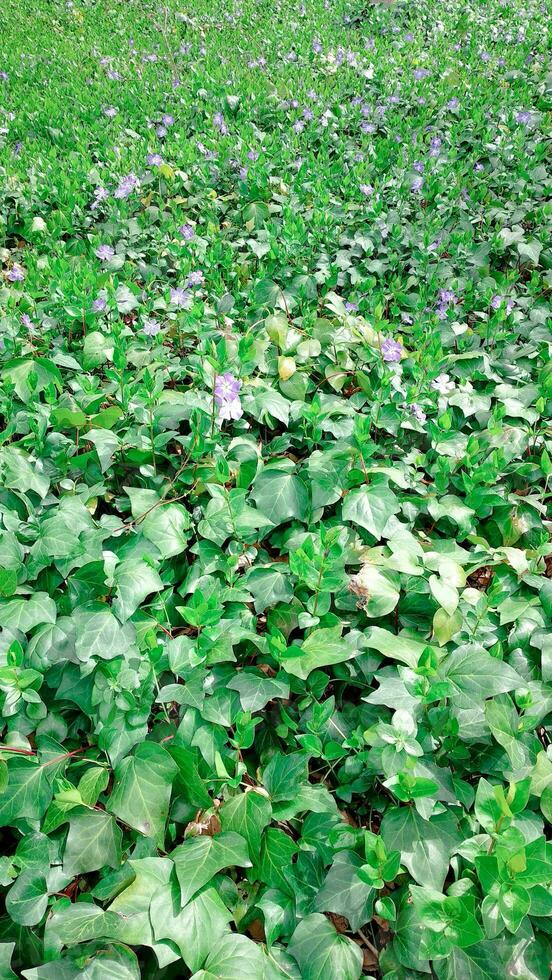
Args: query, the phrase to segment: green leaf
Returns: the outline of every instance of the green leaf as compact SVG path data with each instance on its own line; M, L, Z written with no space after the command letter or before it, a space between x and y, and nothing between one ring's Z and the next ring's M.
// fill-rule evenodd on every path
M282 800L288 800L294 798L302 784L306 783L308 778L308 755L302 752L290 753L286 755L276 751L263 772L263 783L273 803Z
M481 703L487 698L510 691L523 686L523 681L514 669L502 661L493 657L481 647L472 644L459 647L444 658L440 666L439 677L450 684L456 696L458 706L470 706L474 703Z
M251 496L262 514L275 525L279 525L293 518L300 520L305 520L307 516L309 507L309 496L305 485L299 477L293 473L280 470L264 468L255 481Z
M40 820L47 808L52 798L52 791L49 770L35 761L30 761L24 758L12 758L8 764L8 783L6 788L0 795L0 826L7 826L18 820L25 818L32 820Z
M385 536L384 532L390 518L400 511L400 503L394 492L385 486L357 488L348 493L343 504L342 512L344 520L349 520L367 530L371 535L377 539Z
M356 931L371 919L374 900L377 892L358 877L358 870L363 864L362 859L352 851L345 850L337 853L321 889L316 896L314 906L319 911L329 911L346 917L349 921L352 930Z
M263 794L252 789L248 792L241 793L230 799L219 809L218 813L223 831L234 831L243 837L246 841L251 859L255 860L260 850L261 844L262 831L270 822L272 814L272 807L270 802Z
M241 671L227 683L228 689L238 691L243 710L251 712L257 711L264 707L270 701L277 698L286 699L289 695L289 682L284 679L268 677L262 673L247 669Z
M193 975L192 980L264 980L266 960L261 947L245 936L231 933L221 937L206 959L203 969Z
M48 901L48 889L46 880L43 874L36 869L32 869L21 873L6 895L6 910L15 923L26 926L36 925L40 922L46 910Z
M171 853L171 858L174 862L181 891L181 904L183 908L197 892L212 879L215 874L224 868L234 866L251 867L245 839L235 832L224 832L215 837L203 836L188 839Z
M358 980L362 971L362 954L359 946L346 936L339 935L329 921L321 914L313 913L301 921L292 935L288 948L289 952L297 962L301 971L302 980L345 980Z
M166 750L160 745L150 742L143 742L136 749L132 757L125 758L115 769L115 784L109 799L108 808L117 818L146 836L154 839L160 848L164 847L165 829L173 780L177 773L177 765Z
M137 561L130 559L118 565L115 571L114 579L116 590L116 598L113 604L113 609L121 622L125 622L129 618L151 593L158 592L164 588L163 583L158 573L145 561Z
M387 810L382 821L380 832L388 851L397 850L401 852L401 863L406 866L415 880L422 885L428 884L438 891L442 889L449 867L450 858L460 840L460 836L456 822L450 811L435 816L428 820L423 819L413 807L398 807Z
M159 891L152 900L150 908L150 918L156 940L168 939L177 945L184 961L190 970L199 969L212 949L217 946L221 939L228 930L228 923L232 920L232 916L214 888L208 888L200 893L182 909L180 903L180 890L175 882L168 891Z
M122 836L121 830L117 827L114 818L104 811L96 810L89 810L71 815L68 834L63 855L63 868L65 873L71 877L100 869L105 866L115 868L120 865Z
M282 660L281 664L285 671L305 681L313 670L349 660L359 653L350 633L342 637L342 625L325 628L315 629L303 642L300 648L294 645L289 648L286 655Z

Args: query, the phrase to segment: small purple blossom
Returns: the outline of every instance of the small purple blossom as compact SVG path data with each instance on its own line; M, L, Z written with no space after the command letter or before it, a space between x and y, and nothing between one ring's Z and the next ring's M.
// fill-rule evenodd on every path
M199 286L203 283L204 279L204 274L200 271L192 271L188 277L187 284L188 287L193 286Z
M114 197L117 199L127 199L136 187L138 182L137 178L134 174L126 175L119 184L114 193Z
M159 323L155 319L147 318L144 324L143 332L146 336L150 337L154 337L159 333L161 328Z
M459 99L455 97L454 97L449 100L447 104L447 108L450 110L454 110L458 108L460 104Z
M357 304L349 301L346 301L344 305L347 312L351 313L356 312L360 309L359 308Z
M361 192L364 196L370 196L373 194L374 190L373 186L369 184L361 184L359 188Z
M32 323L31 319L29 315L25 313L21 315L21 322L22 326L29 330L32 329Z
M171 127L175 122L175 118L171 114L165 113L162 117L162 124L166 127Z
M170 302L174 305L183 308L189 308L191 301L191 297L189 291L183 287L170 288Z
M425 164L421 161L415 161L413 165L413 169L417 172L419 173L423 173L425 168Z
M403 349L401 343L396 341L391 338L386 338L381 345L381 351L384 362L388 363L399 362L401 359Z
M525 125L529 124L531 121L531 114L528 110L523 110L516 113L515 119L518 124Z
M114 254L114 249L110 246L106 244L102 244L96 249L95 253L96 257L102 261L109 261L113 258Z
M414 69L413 74L415 80L421 80L429 75L429 71L426 69Z
M178 228L179 233L183 238L183 239L188 241L193 239L195 235L194 229L191 224L184 224Z
M227 372L222 375L217 376L215 380L214 393L215 402L219 409L219 420L222 421L231 419L236 420L242 417L243 411L241 406L239 394L241 387L241 381L234 376L231 372Z
M409 410L411 414L419 423L423 424L426 420L427 416L419 404L413 403L409 406Z
M102 296L98 296L92 303L92 310L95 312L104 312L107 306L106 300Z
M91 210L97 209L101 202L107 200L109 196L109 193L105 187L99 187L94 190L94 195L95 199L91 206Z
M104 108L104 115L109 118L113 118L117 115L118 111L117 107L111 106L107 106L109 107Z
M18 264L14 264L8 273L7 278L12 282L22 282L25 278L25 274L22 268Z
M455 387L454 382L450 380L450 376L445 373L438 375L431 383L431 388L443 396L450 393Z
M151 153L147 155L146 160L148 166L156 167L160 167L163 163L163 159L160 154L156 153Z
M411 184L411 189L410 187L412 193L418 193L421 191L423 184L423 178L420 176L414 178Z

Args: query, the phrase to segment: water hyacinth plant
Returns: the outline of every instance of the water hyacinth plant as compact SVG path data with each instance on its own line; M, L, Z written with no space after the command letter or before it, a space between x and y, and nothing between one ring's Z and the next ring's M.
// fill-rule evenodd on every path
M552 765L551 324L549 3L333 0L211 1L3 0L0 78L0 652L0 976L44 980L237 980L504 980L548 980L552 955Z

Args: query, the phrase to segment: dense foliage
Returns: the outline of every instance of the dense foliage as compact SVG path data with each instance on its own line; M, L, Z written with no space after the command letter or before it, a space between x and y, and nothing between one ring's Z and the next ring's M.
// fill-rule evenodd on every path
M552 492L550 321L552 203L547 135L552 105L544 5L533 0L369 3L356 0L277 1L5 0L1 7L0 122L0 697L3 721L0 754L0 979L87 980L189 977L199 980L424 980L548 980L551 954L552 854L545 833L552 814L552 752L546 726L552 707L552 549L546 511Z

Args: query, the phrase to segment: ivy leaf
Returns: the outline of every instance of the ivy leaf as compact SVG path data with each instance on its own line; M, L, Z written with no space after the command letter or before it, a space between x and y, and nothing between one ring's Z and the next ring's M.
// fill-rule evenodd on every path
M53 795L50 783L50 775L48 770L45 766L23 758L14 758L9 760L8 767L8 781L6 789L0 794L0 826L7 826L18 820L25 818L31 820L40 820L47 808Z
M357 488L348 493L343 504L342 512L344 520L349 520L367 530L376 540L382 537L389 520L393 516L400 510L400 503L394 492L385 486Z
M265 468L256 479L251 495L257 506L264 516L277 526L293 518L300 520L305 520L307 516L309 507L309 496L306 486L297 474L276 469Z
M166 750L161 746L152 742L143 742L136 749L133 756L125 758L115 769L115 784L109 800L108 808L119 819L148 837L153 837L160 848L164 846L165 827L169 806L172 784L177 772L177 765Z
M425 821L413 807L395 807L386 812L382 821L380 832L388 851L397 850L401 851L401 863L406 866L415 880L422 885L431 885L436 891L441 891L448 869L451 856L460 840L460 836L456 822L450 812L441 813Z
M121 857L122 834L113 817L104 811L96 810L88 810L71 815L68 834L63 857L63 868L65 873L71 877L100 869L105 866L115 868L120 865Z
M193 975L191 980L261 980L265 974L266 959L261 947L245 936L233 933L222 936L205 961L203 969Z
M118 565L115 571L114 580L116 591L116 598L113 604L113 608L120 621L124 623L136 610L141 603L152 593L161 591L164 587L159 574L145 561L135 561L130 559Z
M462 645L445 657L440 666L440 679L445 680L450 684L456 696L456 704L461 707L481 703L487 698L510 691L523 686L524 682L517 672L507 664L493 657L482 648L474 644Z
M305 681L313 670L346 661L358 654L358 649L355 645L351 633L342 636L342 625L324 628L314 629L303 642L300 648L294 645L289 648L284 659L282 658L281 664L285 671Z
M316 897L314 905L317 911L329 911L346 917L349 921L352 930L355 931L371 919L373 905L377 892L358 877L358 869L362 866L363 862L359 856L353 852L346 850L337 853L323 885Z
M297 962L301 971L302 980L340 980L358 980L362 971L362 954L359 946L346 936L339 935L329 921L321 914L313 913L302 920L295 930L289 942L288 951Z
M250 857L254 861L260 850L262 831L270 822L272 814L272 807L270 801L262 794L254 790L244 793L240 793L226 802L219 810L219 816L223 830L233 831L241 835L247 842Z
M24 926L30 926L38 924L41 920L46 910L48 901L48 889L46 880L43 874L36 869L32 869L21 873L6 895L6 910L14 922Z
M276 698L287 698L289 694L289 683L283 679L268 677L261 672L256 672L252 670L242 670L226 684L228 689L238 691L243 710L253 712L261 709L270 701Z
M245 839L235 832L224 832L215 837L203 836L188 839L171 853L171 858L174 862L181 891L181 902L182 908L221 869L232 866L251 867Z
M199 969L212 949L217 946L222 937L228 930L228 923L232 920L232 916L214 888L207 888L195 897L182 909L180 902L180 890L176 882L172 882L169 891L159 891L152 900L150 908L150 917L154 934L156 940L168 939L177 945L184 961L190 970Z

